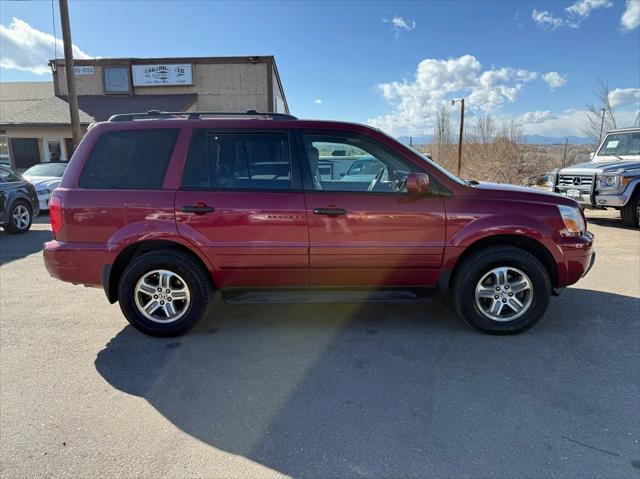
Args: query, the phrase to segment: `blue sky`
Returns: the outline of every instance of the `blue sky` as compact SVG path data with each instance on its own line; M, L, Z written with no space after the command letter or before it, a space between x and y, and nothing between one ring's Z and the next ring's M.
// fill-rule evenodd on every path
M371 123L395 134L418 134L432 127L435 109L455 95L468 97L469 116L488 111L501 120L516 119L526 132L557 136L580 133L584 104L591 99L597 77L608 82L623 122L633 122L640 98L640 0L468 1L413 2L272 2L70 1L73 42L85 55L107 57L275 55L291 111L301 117L340 119ZM33 73L45 59L53 57L53 42L33 32L53 33L51 1L26 2L0 2L2 41L1 81L48 80L50 75ZM60 38L58 7L55 0L56 32Z

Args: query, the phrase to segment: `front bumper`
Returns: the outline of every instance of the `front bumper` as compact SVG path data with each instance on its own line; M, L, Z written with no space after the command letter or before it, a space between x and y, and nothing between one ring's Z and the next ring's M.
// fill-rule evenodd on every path
M630 199L634 191L637 182L631 182L623 192L609 193L596 190L596 180L595 176L593 185L589 190L583 189L577 189L555 186L555 192L562 195L575 200L584 207L612 207L619 208L625 206ZM569 195L568 191L579 191L579 196Z
M565 238L560 245L564 259L564 274L558 276L559 287L565 287L577 282L589 272L595 263L595 258L596 254L593 246L594 240L594 235L586 231L583 235Z
M37 196L39 205L39 207L41 211L50 209L49 208L49 203L51 198L51 194L46 194L48 195L39 195Z

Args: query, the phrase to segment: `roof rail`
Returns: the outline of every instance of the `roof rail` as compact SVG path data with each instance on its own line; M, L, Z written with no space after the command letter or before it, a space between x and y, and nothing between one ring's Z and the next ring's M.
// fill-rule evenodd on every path
M129 113L112 115L108 121L111 122L132 121L138 119L151 119L174 118L201 119L201 117L219 116L220 117L260 117L273 119L294 120L298 118L290 114L271 112L258 112L255 110L249 110L245 112L216 112L212 111L176 112L167 112L156 110L150 110L145 113Z

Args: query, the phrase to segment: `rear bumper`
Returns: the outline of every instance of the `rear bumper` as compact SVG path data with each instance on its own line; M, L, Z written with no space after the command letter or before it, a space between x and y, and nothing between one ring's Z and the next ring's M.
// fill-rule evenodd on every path
M75 284L83 284L89 286L101 287L101 271L104 263L106 252L103 246L99 244L83 243L75 243L53 240L44 244L43 257L45 266L50 275L57 279Z

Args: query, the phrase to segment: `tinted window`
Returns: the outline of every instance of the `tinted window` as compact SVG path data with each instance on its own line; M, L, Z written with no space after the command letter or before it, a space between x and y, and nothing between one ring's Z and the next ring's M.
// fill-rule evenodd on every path
M96 143L89 156L79 179L79 185L84 188L148 189L161 189L179 129L147 129L142 130L119 131L104 133Z
M183 177L182 187L187 188L220 189L276 189L281 190L292 189L291 159L288 136L286 133L272 133L222 134L205 130L196 130L193 135Z

